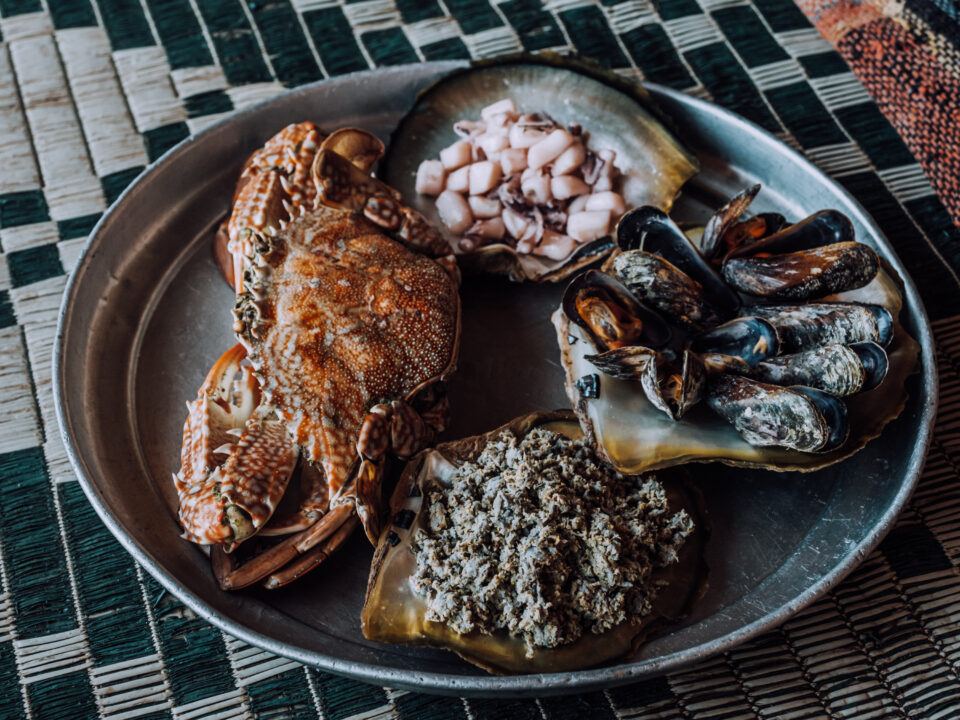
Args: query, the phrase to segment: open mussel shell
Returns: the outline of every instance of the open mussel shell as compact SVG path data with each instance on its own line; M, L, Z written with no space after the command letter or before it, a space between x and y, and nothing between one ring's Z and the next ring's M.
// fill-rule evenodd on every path
M381 163L380 177L445 233L464 271L504 274L516 280L557 281L611 252L615 246L609 237L583 244L565 260L554 260L531 254L519 254L506 244L491 244L461 255L456 238L441 226L433 197L418 196L415 190L415 174L421 160L439 157L440 151L458 139L452 127L459 120L479 118L481 109L501 99L511 98L523 112L545 112L562 125L577 123L589 134L589 146L595 150L610 149L616 153L615 163L621 172L618 190L629 207L650 204L670 208L682 185L699 170L696 159L661 120L661 114L644 89L596 65L554 55L534 56L525 55L477 63L466 69L455 71L424 91L392 136L387 155Z
M641 384L648 399L654 406L673 420L680 420L687 411L698 403L704 397L707 376L703 361L695 354L685 350L683 356L682 365L678 370L660 354L648 363L641 378Z
M861 342L849 346L838 344L827 345L799 353L769 358L757 364L750 376L762 382L788 386L798 385L816 388L838 397L844 397L877 387L886 375L889 365L886 354L881 346L873 342Z
M670 328L659 315L637 301L631 292L613 277L595 270L588 270L572 280L565 290L562 301L562 309L570 320L584 329L596 350L601 352L629 345L640 345L652 348L661 347L669 341L672 333Z
M705 260L689 238L663 210L649 205L627 212L617 225L617 244L623 252L607 263L610 272L615 274L642 299L661 310L668 318L686 328L695 331L735 315L740 305L740 299L727 286L716 272ZM681 299L671 299L670 294L675 286ZM648 255L661 257L666 263L655 263ZM687 278L677 278L676 270ZM690 280L695 284L696 289L689 288ZM630 251L642 251L645 255Z
M869 286L831 298L845 301L794 307L818 309L809 314L786 312L771 305L769 315L763 313L765 306L744 308L743 312L772 322L782 342L781 352L793 353L830 343L855 344L887 337L888 370L880 386L873 392L860 392L845 399L850 430L847 440L835 450L806 453L778 447L757 447L748 443L731 424L711 411L703 402L689 410L678 422L670 419L651 404L639 383L601 373L585 356L595 352L583 329L572 323L559 311L553 315L570 402L596 447L622 472L633 473L690 462L720 462L731 465L785 471L789 470L810 471L829 466L859 451L902 411L907 399L906 378L915 371L919 354L918 344L893 319L903 303L895 280L883 270ZM795 329L802 325L816 325L839 306L839 313L855 313L859 323L838 323L871 329L870 338L843 331L844 339L834 339L837 333L830 329L803 334ZM718 352L704 352L701 356L709 375L748 374L743 359ZM591 376L590 393L581 393L576 381ZM818 340L809 347L791 347L797 338Z
M733 319L691 339L690 349L697 353L703 354L729 356L741 359L751 369L764 359L778 355L780 348L780 338L774 325L763 318L748 316Z
M362 631L369 640L448 649L488 671L501 674L558 672L596 666L632 654L642 642L664 626L685 616L691 603L704 591L706 574L702 555L708 532L698 493L679 475L658 477L666 491L671 512L684 507L694 520L695 528L679 551L679 561L667 568L653 570L654 580L664 584L653 604L653 612L636 622L624 623L602 634L586 634L573 643L552 649L537 648L529 658L523 641L500 632L489 636L478 632L459 634L443 624L426 620L426 605L414 592L410 580L415 570L415 558L409 547L414 532L426 522L430 492L443 488L458 464L476 459L488 441L507 429L521 437L535 427L544 427L575 439L583 436L575 415L569 411L527 414L490 433L443 444L418 454L408 463L391 498L390 515L394 523L383 531L374 555L361 616Z
M707 223L700 238L699 250L702 256L709 261L713 260L724 251L724 238L750 205L760 190L760 184L756 184L740 192L713 214Z
M854 242L856 238L852 223L844 214L836 210L824 210L813 214L796 223L790 224L775 232L753 243L742 245L731 250L725 259L755 255L759 253L770 254L781 254L802 251L839 243Z

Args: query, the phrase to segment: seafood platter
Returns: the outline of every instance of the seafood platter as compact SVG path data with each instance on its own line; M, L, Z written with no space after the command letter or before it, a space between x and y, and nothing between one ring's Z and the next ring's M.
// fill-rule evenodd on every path
M452 693L544 693L603 687L680 667L775 625L828 589L879 541L909 494L922 464L936 398L929 328L913 287L883 236L847 194L777 140L717 107L659 88L644 88L585 63L544 55L463 66L446 63L366 73L299 90L230 118L170 152L131 187L95 230L65 296L57 349L57 404L68 452L93 504L126 549L193 610L239 638L322 668L381 684Z

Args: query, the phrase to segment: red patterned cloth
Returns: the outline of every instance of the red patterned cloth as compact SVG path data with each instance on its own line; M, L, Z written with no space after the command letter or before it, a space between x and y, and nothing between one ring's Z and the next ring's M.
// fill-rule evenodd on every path
M880 109L900 134L920 164L956 224L960 227L960 6L953 0L796 0L799 6L826 39L838 50L878 104Z

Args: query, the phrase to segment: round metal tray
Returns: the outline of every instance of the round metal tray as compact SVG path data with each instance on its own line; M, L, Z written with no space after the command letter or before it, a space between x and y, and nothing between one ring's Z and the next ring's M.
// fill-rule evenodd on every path
M772 136L723 109L660 87L649 87L701 161L704 170L687 188L674 214L702 222L714 206L753 181L765 186L752 211L778 210L795 219L824 208L838 208L852 219L859 238L873 245L905 280L904 325L923 347L921 371L909 379L910 399L902 416L864 450L841 465L808 475L737 470L715 464L692 467L710 512L714 531L706 557L711 571L709 589L687 620L622 664L570 673L492 677L445 652L372 643L362 637L358 619L372 550L360 532L326 564L306 578L280 591L221 592L213 581L205 553L180 539L170 474L178 469L184 402L193 398L211 363L234 342L231 331L232 292L217 273L208 241L227 210L240 166L250 151L287 123L310 118L326 129L350 124L376 131L384 140L420 90L456 63L409 66L352 75L299 89L232 116L172 149L133 184L95 227L64 296L55 351L57 412L68 452L89 499L121 544L162 584L198 614L230 634L268 650L343 675L395 687L450 694L507 696L586 691L668 671L724 650L783 621L834 585L877 544L910 494L922 467L934 417L936 389L931 331L914 286L877 226L845 191ZM559 303L560 286L513 285L497 279L470 278L462 288L464 319L461 364L450 389L454 417L448 438L484 432L524 412L567 406L550 313Z

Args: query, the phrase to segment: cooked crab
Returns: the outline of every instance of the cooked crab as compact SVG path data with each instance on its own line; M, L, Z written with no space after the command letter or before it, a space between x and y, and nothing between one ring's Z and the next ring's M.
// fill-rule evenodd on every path
M185 423L181 471L175 476L186 538L213 547L214 568L222 587L235 590L265 578L268 588L285 584L318 564L348 536L359 518L373 542L380 535L380 479L385 455L411 456L441 430L447 413L443 383L456 366L460 320L456 266L430 258L448 252L448 247L420 215L400 204L392 190L367 174L379 151L371 135L347 128L322 139L308 123L284 129L248 162L228 228L217 240L229 246L237 295L234 328L240 343L218 360L201 389ZM253 534L279 534L296 533L240 566L224 555ZM299 509L271 520L300 455L302 465ZM305 187L304 164L309 164L314 192Z

